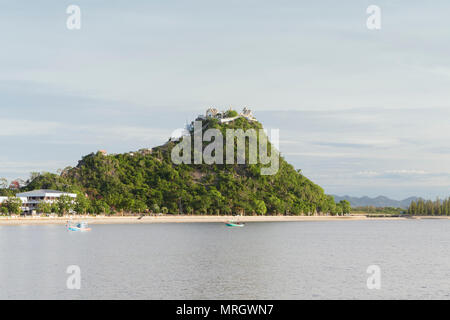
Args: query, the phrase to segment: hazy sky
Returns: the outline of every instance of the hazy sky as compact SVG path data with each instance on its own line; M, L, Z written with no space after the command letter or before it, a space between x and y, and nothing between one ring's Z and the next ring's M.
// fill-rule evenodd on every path
M446 1L339 1L248 1L244 0L170 1L113 1L109 0L33 1L0 1L0 178L28 177L31 171L55 171L68 165L75 165L82 155L101 149L111 152L124 152L163 143L173 130L180 127L210 106L221 108L250 106L266 128L280 128L281 150L286 159L329 193L374 196L381 194L400 199L412 195L432 197L449 195L450 177L450 2ZM66 9L71 3L81 7L81 30L68 30ZM381 8L381 30L368 30L366 8L373 3Z

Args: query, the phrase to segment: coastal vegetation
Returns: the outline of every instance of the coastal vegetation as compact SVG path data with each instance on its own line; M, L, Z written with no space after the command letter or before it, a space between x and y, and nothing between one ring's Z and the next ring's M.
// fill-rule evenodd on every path
M11 196L4 202L0 208L0 213L5 214L19 214L21 213L21 209L22 201L18 198Z
M384 207L366 206L362 206L360 207L352 207L352 213L359 214L365 214L386 215L398 215L405 214L407 210L401 208L393 207Z
M62 214L73 210L79 213L111 214L140 213L199 214L218 215L240 214L251 215L311 215L320 213L334 215L350 213L350 203L345 200L335 203L334 198L325 194L323 189L303 175L300 170L296 170L280 156L278 173L271 175L261 175L262 163L250 164L246 156L246 164L174 164L171 160L171 151L178 142L169 140L166 144L150 149L127 153L107 155L103 152L92 153L83 157L76 167L68 167L57 173L35 173L20 187L20 191L28 191L38 189L54 189L78 194L75 201L60 199L52 208L44 204L37 209L43 212L56 212ZM225 124L213 119L204 120L204 129L214 128L224 132L226 129L263 130L262 125L258 121L250 122L243 118ZM235 116L236 112L230 111L229 116ZM10 192L3 188L1 192L5 194Z
M440 216L450 216L450 197L441 201L439 198L434 201L420 199L416 201L412 201L408 209L408 214L413 215L417 215Z
M352 208L352 213L357 214L389 215L393 215L428 216L450 216L450 197L443 200L439 199L439 198L434 201L430 200L418 199L412 201L407 209L391 207L375 207L373 206L355 207Z

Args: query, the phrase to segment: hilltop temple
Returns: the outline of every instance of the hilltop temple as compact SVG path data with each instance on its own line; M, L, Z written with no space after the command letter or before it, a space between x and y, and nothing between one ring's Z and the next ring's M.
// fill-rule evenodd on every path
M226 123L231 122L241 117L246 119L251 122L257 121L253 114L251 110L246 107L244 107L242 111L236 116L228 117L229 112L234 111L230 108L225 111L220 111L217 109L212 107L207 109L205 115L198 115L197 120L217 119L221 123ZM192 123L186 125L184 132L177 136L170 139L173 141L177 141L184 135L186 135L193 130L194 126L194 121L190 122Z
M217 119L222 123L226 123L234 120L240 117L245 117L248 121L252 122L257 120L256 119L253 115L252 111L246 107L244 107L241 113L240 112L237 116L231 117L227 117L227 115L231 110L232 112L231 107L229 110L225 111L219 111L218 109L214 108L207 108L205 116L201 115L200 114L198 118L204 120L204 119L213 118Z

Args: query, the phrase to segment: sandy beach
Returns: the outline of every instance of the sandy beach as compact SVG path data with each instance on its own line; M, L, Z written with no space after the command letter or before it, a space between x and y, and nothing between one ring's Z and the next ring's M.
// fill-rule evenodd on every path
M37 225L60 224L64 224L69 220L79 221L80 220L86 221L90 224L136 224L159 223L223 223L231 220L243 222L282 222L305 221L344 221L367 220L395 220L418 219L447 219L450 217L442 216L438 216L428 217L424 216L416 217L369 217L362 215L336 216L242 216L238 217L228 216L184 216L186 215L176 216L167 215L165 216L144 216L140 220L138 216L86 216L52 217L0 217L0 225Z

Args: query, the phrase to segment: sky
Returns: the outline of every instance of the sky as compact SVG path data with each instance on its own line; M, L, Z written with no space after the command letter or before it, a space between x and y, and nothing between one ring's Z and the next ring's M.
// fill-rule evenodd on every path
M395 199L417 196L431 198L448 196L450 183L450 40L450 2L437 0L430 4L423 1L302 1L298 0L260 1L241 0L141 1L84 0L62 1L0 1L0 178L27 178L32 171L51 171L75 165L83 155L103 149L113 154L163 144L174 130L181 127L211 106L220 109L250 107L265 127L280 130L280 151L287 160L330 194L360 196L385 195ZM68 5L78 5L81 10L81 30L69 30L66 25ZM369 30L366 25L368 5L377 5L381 10L381 30Z

